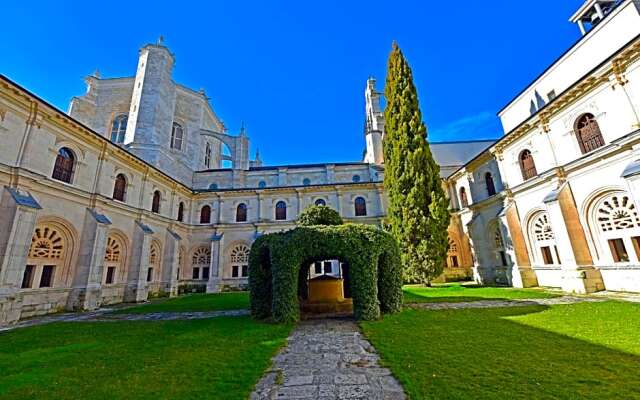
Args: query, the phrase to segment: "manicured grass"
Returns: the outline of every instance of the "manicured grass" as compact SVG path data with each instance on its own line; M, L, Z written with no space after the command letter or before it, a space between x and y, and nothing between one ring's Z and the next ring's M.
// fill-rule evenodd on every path
M58 323L21 329L0 334L0 398L7 399L236 399L247 398L260 377L270 364L270 359L284 343L292 325L272 325L256 322L245 316L186 321L135 322Z
M183 312L206 311L232 310L245 309L249 309L249 296L248 292L232 292L228 293L202 294L193 294L167 299L154 300L148 304L118 310L114 313L121 314L133 314L163 312Z
M456 283L452 283L428 287L412 285L403 287L404 295L404 302L409 303L432 302L462 302L482 300L530 299L547 298L559 297L559 295L545 291L541 289L520 289L496 287L486 287L471 285L463 285Z
M500 308L433 311L405 309L402 313L385 317L383 321L362 323L363 330L381 355L383 364L388 365L412 399L640 399L640 305L613 301L604 303L584 303L569 305Z

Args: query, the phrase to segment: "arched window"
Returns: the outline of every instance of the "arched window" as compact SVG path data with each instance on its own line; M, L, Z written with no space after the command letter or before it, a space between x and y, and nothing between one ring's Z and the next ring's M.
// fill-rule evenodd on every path
M308 178L304 178L303 180L303 184L304 186L308 186L311 185L311 180Z
M241 203L237 206L236 215L236 222L246 222L247 220L247 206L245 203Z
M210 168L211 158L211 147L209 143L207 142L205 147L205 151L204 162L206 168Z
M127 185L126 181L126 177L122 174L118 174L115 179L114 186L113 195L113 199L124 202L125 201L126 189Z
M581 150L583 154L590 152L600 147L604 146L605 143L598 124L593 114L588 113L581 116L576 122L575 126L576 136Z
M488 196L492 196L496 194L496 190L494 181L491 173L487 172L485 175L485 182Z
M460 206L461 208L465 208L468 207L468 200L466 192L466 189L463 187L462 186L459 190L459 194Z
M636 263L640 258L640 218L638 214L633 201L627 193L621 192L609 194L598 202L595 207L595 223L598 229L597 235L600 237L603 250L609 249L613 263L627 263L631 262Z
M355 216L366 216L367 214L366 204L366 200L362 197L358 197L354 200Z
M184 218L184 203L182 202L180 202L178 208L177 220L180 222L182 222Z
M52 178L63 182L71 183L73 176L75 164L75 158L73 153L69 148L63 147L59 149L56 159L52 176Z
M172 126L171 141L171 148L178 150L182 150L183 142L183 138L184 132L182 126L176 122L174 122Z
M352 182L357 183L361 181L361 177L358 175L354 175L352 178Z
M211 221L211 207L208 205L206 205L201 208L200 219L200 223L203 224L209 224Z
M160 211L160 207L161 195L160 193L157 189L153 194L152 204L151 211L155 213L159 213Z
M459 268L460 266L459 258L458 247L457 243L453 240L449 238L449 242L447 256L447 266L450 268Z
M60 276L65 271L59 271L65 267L65 263L66 253L69 245L65 237L56 227L48 225L41 225L36 227L31 241L31 245L29 250L27 264L23 273L21 288L25 289L34 288L47 288L55 286L55 275Z
M507 256L506 253L501 231L499 225L496 225L493 231L493 241L495 254L498 265L504 267L508 266Z
M160 257L161 252L160 245L156 242L152 242L151 247L150 245L148 264L149 264L147 272L147 282L151 282L156 281L159 275Z
M278 220L286 220L287 218L287 206L285 202L283 201L279 201L276 203L275 212L275 219Z
M248 277L248 268L250 249L247 245L241 244L233 248L230 254L231 268L231 277L235 278Z
M266 188L267 184L265 181L260 181L258 185L259 188Z
M326 201L323 199L317 199L314 204L317 206L326 206Z
M111 136L111 141L118 144L124 143L127 124L128 119L127 114L119 114L114 117L112 125Z
M540 212L532 218L530 230L530 236L534 244L534 251L536 256L543 265L559 265L561 262L555 240L554 232L550 223L548 214L545 212Z
M121 270L125 258L124 251L124 246L118 238L113 236L109 236L108 235L104 261L104 284L112 284L117 283L117 273Z
M537 175L537 172L534 160L530 150L526 149L521 152L519 156L519 161L523 178L525 180L531 179Z
M198 280L208 280L210 275L211 253L210 249L205 246L201 246L194 251L192 258L192 272L191 279Z

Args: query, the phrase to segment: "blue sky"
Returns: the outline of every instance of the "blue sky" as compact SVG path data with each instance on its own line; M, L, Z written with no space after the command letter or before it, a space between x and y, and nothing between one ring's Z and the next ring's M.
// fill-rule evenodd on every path
M430 141L464 140L497 137L503 132L495 113L579 37L578 28L566 21L582 0L542 0L533 2L499 0L494 2L370 1L231 1L151 3L133 2L9 1L3 4L3 22L0 27L0 72L66 111L70 98L86 90L82 78L98 68L103 77L129 76L135 73L138 48L162 35L176 57L174 80L196 89L205 88L212 105L232 133L237 133L243 120L254 152L258 147L266 164L359 161L363 152L364 86L369 75L377 77L379 90L383 88L387 58L393 39L398 42L412 66Z

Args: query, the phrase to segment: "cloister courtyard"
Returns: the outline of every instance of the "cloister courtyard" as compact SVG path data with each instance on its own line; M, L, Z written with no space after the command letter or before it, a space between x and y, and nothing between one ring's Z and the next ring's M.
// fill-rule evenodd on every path
M80 314L61 314L24 321L0 334L0 399L122 398L201 398L224 399L263 398L322 398L323 394L340 398L537 399L629 399L640 398L640 302L601 296L568 296L549 290L487 287L455 283L431 287L404 286L404 308L377 321L356 323L353 318L311 319L294 324L275 324L253 320L248 314L249 296L246 292L190 295Z

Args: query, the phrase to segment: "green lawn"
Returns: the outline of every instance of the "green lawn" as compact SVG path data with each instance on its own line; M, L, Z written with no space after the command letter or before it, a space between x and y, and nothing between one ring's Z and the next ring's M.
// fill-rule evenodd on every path
M115 314L132 314L162 312L184 312L207 311L232 310L245 309L249 309L249 296L248 292L231 292L227 293L203 294L193 294L167 299L154 300L148 304L116 310Z
M499 287L486 287L471 285L463 285L456 283L445 284L429 287L411 285L403 287L404 293L404 302L409 303L432 302L462 302L482 300L528 299L549 298L558 297L559 295L545 291L542 289L519 289Z
M640 304L609 301L605 303L583 303L568 305L434 311L406 309L401 313L385 317L383 321L362 323L362 329L382 356L382 362L390 367L412 399L640 399Z
M0 398L5 399L202 399L246 399L270 363L270 359L284 343L292 325L272 325L256 322L247 317L222 317L212 319L185 321L139 322L58 323L20 329L0 334Z

